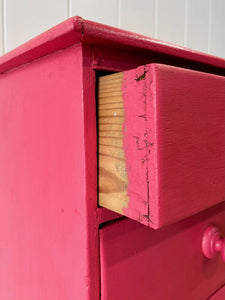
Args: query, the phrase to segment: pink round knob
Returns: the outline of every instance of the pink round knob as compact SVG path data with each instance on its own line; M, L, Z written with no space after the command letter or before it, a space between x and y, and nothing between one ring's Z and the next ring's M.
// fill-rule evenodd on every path
M224 262L225 262L225 238L222 238L220 232L218 228L214 226L209 226L205 231L203 235L202 242L202 251L203 255L207 258L212 258L216 256L218 252L221 252L221 255Z

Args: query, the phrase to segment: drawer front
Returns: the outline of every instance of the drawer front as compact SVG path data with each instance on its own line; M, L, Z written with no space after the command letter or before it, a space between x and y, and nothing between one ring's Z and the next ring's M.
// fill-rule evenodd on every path
M150 64L133 70L101 77L99 81L98 94L98 109L99 201L100 205L129 217L153 228L159 228L165 225L178 221L224 201L225 165L225 125L224 121L225 109L225 77L159 64Z
M215 294L208 299L209 300L224 300L225 298L225 284L223 287L219 289L216 293L213 293Z
M125 219L106 225L100 229L101 276L102 294L102 300L122 300L126 299L133 300L168 300L177 299L188 300L192 299L201 300L205 300L217 290L225 283L225 266L220 255L210 259L205 258L202 254L201 247L201 242L204 231L211 224L217 225L224 235L224 226L225 212L223 203L212 208L175 224L167 226L156 231L132 220Z

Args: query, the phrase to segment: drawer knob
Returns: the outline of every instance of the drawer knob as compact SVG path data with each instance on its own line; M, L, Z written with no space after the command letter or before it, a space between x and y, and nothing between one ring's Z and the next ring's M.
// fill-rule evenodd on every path
M216 256L218 252L221 252L221 255L224 262L225 262L225 238L222 238L221 234L219 230L216 226L209 226L205 231L203 235L202 242L202 252L205 257L210 259Z

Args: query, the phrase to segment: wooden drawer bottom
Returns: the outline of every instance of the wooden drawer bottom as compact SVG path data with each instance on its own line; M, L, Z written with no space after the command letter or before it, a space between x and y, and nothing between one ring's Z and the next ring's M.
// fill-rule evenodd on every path
M127 300L142 300L193 299L197 300L206 299L224 284L225 279L224 276L225 272L224 263L219 255L212 259L207 259L203 257L201 250L201 241L204 230L211 224L216 224L224 235L224 223L225 217L224 204L220 204L206 211L173 225L158 230L154 230L147 227L132 220L124 219L106 225L100 229L101 272L102 300Z

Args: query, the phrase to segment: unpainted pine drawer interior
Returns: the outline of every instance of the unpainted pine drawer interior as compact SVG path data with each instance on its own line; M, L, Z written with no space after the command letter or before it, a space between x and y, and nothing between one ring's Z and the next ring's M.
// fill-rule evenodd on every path
M128 179L126 169L125 156L123 148L123 135L124 111L121 86L123 77L123 73L116 73L116 74L104 76L99 78L98 97L98 152L99 174L99 204L104 207L108 208L122 214L123 207L125 207L128 200L127 189ZM111 200L109 201L109 196Z

